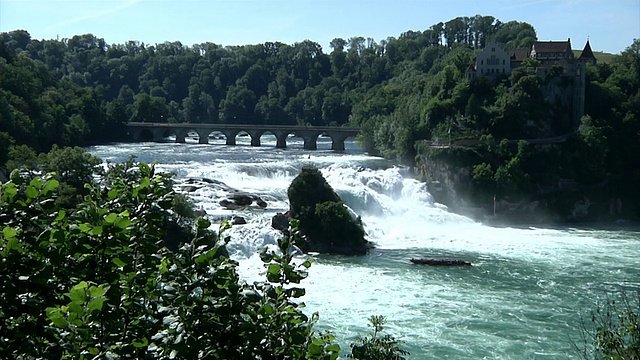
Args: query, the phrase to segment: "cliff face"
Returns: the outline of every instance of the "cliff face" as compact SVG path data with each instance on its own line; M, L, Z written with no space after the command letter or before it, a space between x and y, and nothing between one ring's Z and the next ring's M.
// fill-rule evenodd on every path
M638 209L633 200L626 197L618 179L609 178L599 183L586 185L570 180L560 180L552 187L547 184L532 184L532 192L518 196L497 196L482 189L473 182L472 175L473 165L467 164L449 155L450 161L445 160L446 156L441 156L435 159L418 158L415 171L426 183L436 202L446 205L453 212L458 213L488 224L543 224L588 223L612 223L626 220L638 221Z

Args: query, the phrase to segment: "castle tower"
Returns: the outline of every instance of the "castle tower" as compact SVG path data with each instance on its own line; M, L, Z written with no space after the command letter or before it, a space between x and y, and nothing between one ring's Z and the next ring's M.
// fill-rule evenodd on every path
M597 61L592 51L589 40L587 40L586 44L581 54L577 60L582 61L586 63L590 63L592 65L596 65Z
M585 98L586 76L586 64L596 65L597 61L592 51L589 40L588 39L580 56L578 57L576 65L577 70L576 79L576 89L574 107L574 127L576 130L580 123L580 120L585 112Z

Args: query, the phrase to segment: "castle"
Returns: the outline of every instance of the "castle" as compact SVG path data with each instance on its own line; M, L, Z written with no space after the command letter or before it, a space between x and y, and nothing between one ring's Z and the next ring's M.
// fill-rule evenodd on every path
M578 125L581 118L584 114L585 88L585 64L595 65L597 61L593 53L588 39L580 56L576 59L572 50L570 38L566 41L536 41L530 48L512 49L506 50L494 42L489 43L476 57L475 62L471 64L465 73L465 78L470 81L479 77L486 77L493 78L510 75L513 70L521 66L523 62L528 58L536 59L541 65L534 70L539 77L545 77L553 71L557 73L571 84L570 89L559 94L559 90L547 92L545 97L551 100L559 96L566 105L572 109L572 119L574 127Z

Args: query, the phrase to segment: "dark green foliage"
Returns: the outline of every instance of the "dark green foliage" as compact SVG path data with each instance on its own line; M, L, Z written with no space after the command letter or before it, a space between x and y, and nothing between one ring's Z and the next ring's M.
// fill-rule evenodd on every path
M60 183L53 176L17 176L0 188L0 302L0 358L50 358L73 359L106 358L186 359L203 358L238 359L336 359L339 351L331 335L314 333L313 327L318 315L307 317L301 310L303 305L293 300L304 294L304 290L287 286L304 280L309 263L294 264L288 250L299 237L295 228L290 228L279 242L279 253L262 252L268 281L247 284L238 277L235 262L221 254L228 239L222 237L228 225L223 223L217 235L209 230L210 223L202 218L197 220L187 242L172 252L164 245L165 230L174 196L170 175L156 173L152 165L131 162L111 166L99 182L88 184L90 191L74 209L62 209L55 203Z
M326 202L337 202L341 200L317 168L309 167L305 167L300 173L292 182L288 189L288 196L290 203L290 214L293 218L300 216L308 216L309 211L313 211L316 204Z
M403 356L410 354L398 346L402 343L396 340L393 336L387 334L383 335L381 333L384 329L383 325L385 324L386 320L384 316L372 316L369 320L371 328L373 326L373 332L370 337L360 338L357 343L351 343L352 353L347 357L362 360L400 360L407 359Z
M42 171L47 172L56 172L56 179L77 189L82 189L84 185L93 182L92 178L94 173L98 172L98 168L101 163L101 159L93 156L80 147L68 147L60 148L55 145L48 153L40 155L39 161L42 166Z
M4 132L0 132L0 168L3 168L9 158L9 152L15 141L8 133Z
M9 154L12 158L7 163L7 169L12 170L18 169L23 173L51 173L60 184L56 201L60 205L67 208L75 206L78 202L82 201L82 196L88 194L89 190L85 188L85 184L89 184L93 182L93 175L100 172L100 168L101 160L89 154L83 149L79 147L69 147L59 148L56 144L48 153L42 153L37 156L34 150L25 145L12 147Z
M360 219L351 214L339 197L326 181L319 170L315 168L303 168L301 172L292 182L288 190L290 206L290 216L300 221L300 231L306 235L307 240L301 244L301 248L306 251L351 255L361 255L366 253L371 246L364 238L365 234Z
M180 193L176 193L173 200L172 209L177 216L184 219L192 219L196 218L194 208L195 204L191 198L188 195Z
M509 21L509 22L502 24L496 32L493 38L496 42L504 44L508 49L514 49L530 47L537 39L536 31L531 24L525 22L513 21Z
M353 216L346 207L343 202L323 202L315 205L315 218L319 220L318 229L317 228L318 235L330 242L329 246L327 251L333 253L343 253L348 254L353 252L363 254L368 250L369 245L365 239L365 233L362 225L360 219L354 219Z

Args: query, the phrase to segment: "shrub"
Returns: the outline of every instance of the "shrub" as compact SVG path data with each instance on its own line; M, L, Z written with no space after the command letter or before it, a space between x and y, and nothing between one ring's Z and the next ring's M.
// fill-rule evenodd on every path
M71 359L104 358L169 358L284 359L336 359L339 349L331 335L317 333L312 329L319 316L306 317L296 299L304 294L304 289L290 286L304 280L309 261L295 266L287 250L299 234L293 227L279 243L281 251L262 253L268 280L249 284L239 279L236 263L220 253L227 241L222 235L229 226L224 222L217 234L207 230L211 224L199 217L189 240L173 252L165 247L165 228L174 196L170 175L155 173L153 165L129 163L113 166L97 181L87 185L89 192L75 209L64 209L55 202L60 182L50 175L29 178L25 173L0 186L0 339L0 358L48 358Z
M591 313L591 327L583 323L581 331L582 345L574 344L583 359L609 359L613 360L632 359L640 359L640 292L639 290L631 300L626 293L622 293L620 302L611 299Z
M352 351L348 358L363 360L402 360L406 358L402 355L409 355L409 353L398 346L401 343L389 334L382 336L383 326L386 320L384 316L371 316L370 320L370 326L373 327L373 332L370 337L366 337L359 339L357 343L351 344Z

